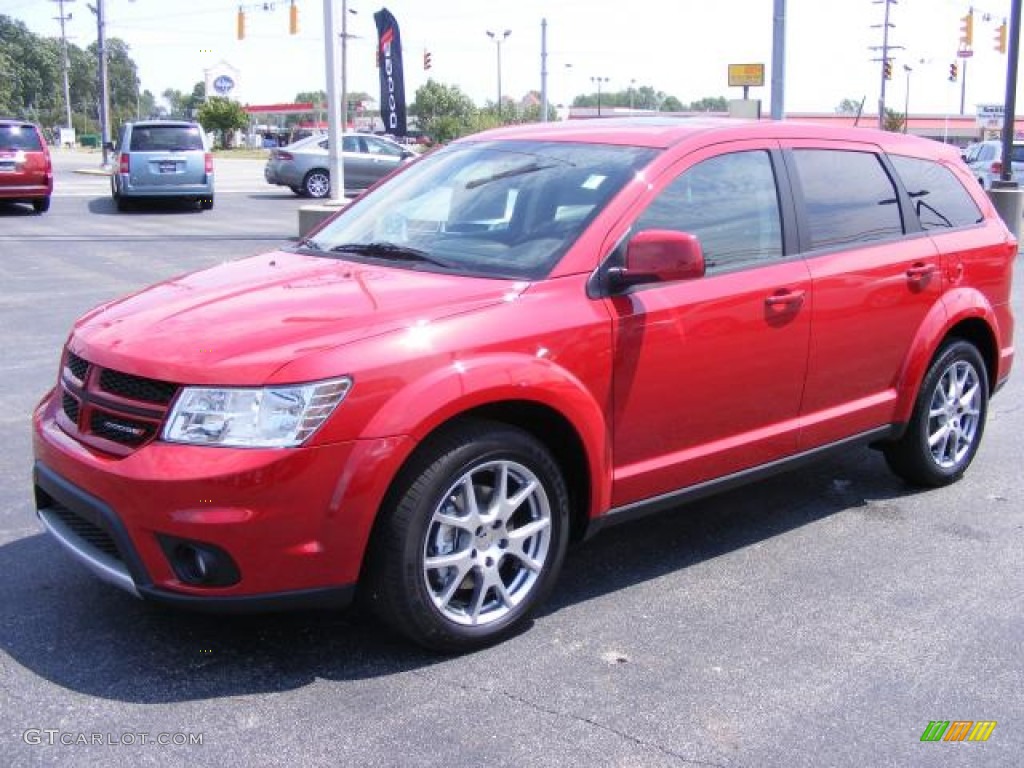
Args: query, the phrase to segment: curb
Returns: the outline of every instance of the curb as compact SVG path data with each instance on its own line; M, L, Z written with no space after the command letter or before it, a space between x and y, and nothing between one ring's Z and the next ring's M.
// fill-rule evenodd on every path
M75 174L99 176L109 176L111 171L98 168L96 169L87 168L77 169L73 171Z

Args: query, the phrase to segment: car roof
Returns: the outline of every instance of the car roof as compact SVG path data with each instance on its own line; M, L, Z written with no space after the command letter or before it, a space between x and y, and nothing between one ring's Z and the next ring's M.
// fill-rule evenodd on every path
M686 142L713 143L720 141L750 139L815 139L873 143L888 151L904 148L909 154L960 156L957 148L924 138L863 127L830 126L800 121L747 120L726 118L684 117L659 116L650 117L599 118L516 125L495 129L463 138L458 142L470 142L484 140L522 140L593 143L666 149Z
M0 117L0 124L7 125L29 126L37 129L39 125L29 120L25 120L13 118L6 118Z
M135 127L147 128L154 127L165 127L169 126L176 127L201 127L199 123L191 121L173 120L146 120L130 122L126 124Z

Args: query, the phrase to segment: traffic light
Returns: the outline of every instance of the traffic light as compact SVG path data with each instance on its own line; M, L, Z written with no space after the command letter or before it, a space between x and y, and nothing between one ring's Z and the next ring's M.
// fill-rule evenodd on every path
M891 60L887 59L883 63L883 75L885 80L892 80L892 64Z
M972 48L973 38L973 12L969 12L967 15L961 18L960 41L963 48L968 49Z
M431 53L424 49L423 58L423 70L430 70L432 65L431 57Z
M289 32L292 36L298 34L298 10L294 0L292 0L289 11Z
M950 64L949 73L949 81L955 83L958 79L958 66L955 62Z
M243 9L240 5L237 15L237 39L240 40L244 39L245 35L245 14Z
M995 47L996 52L1006 53L1007 47L1007 25L1005 19L1000 26L996 28Z

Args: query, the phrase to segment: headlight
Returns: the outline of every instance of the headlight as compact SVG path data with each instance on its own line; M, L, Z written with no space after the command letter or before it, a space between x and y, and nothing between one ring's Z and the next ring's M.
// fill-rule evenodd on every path
M163 439L171 442L238 447L287 447L301 445L323 424L351 388L352 380L347 377L306 385L264 387L256 389L186 387L179 396L163 432Z

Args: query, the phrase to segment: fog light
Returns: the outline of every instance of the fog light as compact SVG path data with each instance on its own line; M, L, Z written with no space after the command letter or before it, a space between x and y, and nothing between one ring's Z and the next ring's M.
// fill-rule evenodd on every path
M214 545L206 543L179 539L163 535L158 535L159 542L177 578L184 583L193 586L220 587L233 585L241 579L237 565L225 551Z

